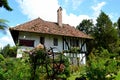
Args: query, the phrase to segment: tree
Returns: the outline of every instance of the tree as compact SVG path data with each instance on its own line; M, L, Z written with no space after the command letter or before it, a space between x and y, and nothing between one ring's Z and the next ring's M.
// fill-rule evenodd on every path
M27 58L12 58L8 57L10 58L4 58L4 59L0 61L0 80L24 80L22 79L26 80L30 80L31 75L30 74L30 65ZM1 57L1 53L0 55Z
M118 24L118 26L119 30L120 28L120 16L117 22Z
M6 30L4 29L8 27L6 23L7 22L9 21L2 19L0 19L0 29L2 30Z
M110 52L111 50L110 49L110 45L116 42L117 42L118 38L117 29L116 31L115 27L113 27L112 21L110 19L108 15L106 15L102 10L101 12L98 18L97 17L97 22L95 28L94 39L95 37L95 43L97 48L102 47L109 50Z
M87 34L90 35L92 35L94 32L94 25L92 21L93 20L88 19L84 19L76 28L81 31L82 31ZM90 53L93 47L93 42L94 41L90 40L86 42L88 54L87 55Z
M4 7L6 10L11 11L12 11L12 8L8 5L8 1L6 0L0 0L0 7ZM0 20L0 29L5 30L6 26L7 28L6 22L9 22L7 20L1 19Z
M4 7L6 10L11 11L12 11L12 8L8 5L8 1L6 0L0 0L0 7Z
M15 46L11 47L9 44L4 47L3 48L2 50L1 48L0 54L2 54L5 58L8 57L16 57L17 49L17 47Z
M118 32L120 38L120 16L117 22L118 28Z
M87 34L91 34L93 27L93 25L92 20L86 19L84 19L76 28L81 31L85 32Z
M88 66L87 64L86 69L86 76L88 79L89 80L116 80L115 77L118 73L120 67L119 62L120 61L115 58L119 55L114 56L116 55L114 54L113 56L113 53L108 53L110 52L106 49L103 49L102 47L101 51L97 50L93 50L89 56Z

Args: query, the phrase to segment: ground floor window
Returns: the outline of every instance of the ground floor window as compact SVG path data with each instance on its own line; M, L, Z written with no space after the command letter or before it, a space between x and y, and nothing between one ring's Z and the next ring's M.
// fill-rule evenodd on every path
M45 41L45 38L44 37L40 37L40 43L44 45Z
M53 38L53 44L54 46L58 46L58 38Z
M70 39L70 46L73 47L79 47L79 39L76 39L72 38L74 39Z
M34 40L29 40L19 39L19 45L22 46L34 47Z

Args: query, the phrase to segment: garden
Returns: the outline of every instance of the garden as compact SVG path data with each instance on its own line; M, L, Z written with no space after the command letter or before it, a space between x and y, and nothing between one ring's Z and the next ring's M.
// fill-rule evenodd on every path
M99 16L98 16L96 20L96 24L94 24L93 25L92 20L88 20L86 19L81 22L76 28L81 31L85 32L87 34L92 36L93 38L93 40L86 43L87 47L88 53L86 53L87 63L84 65L74 65L70 64L69 59L69 57L64 56L64 54L63 52L57 53L57 55L54 54L51 47L50 50L47 50L42 47L44 46L38 46L28 52L23 52L23 57L19 58L16 58L18 47L16 46L12 46L12 47L9 45L4 46L6 47L0 48L0 80L120 80L120 16L117 22L113 23L112 22L109 17L110 16L106 15L102 10ZM5 3L3 4L7 6L4 6L8 11L12 11L12 9ZM7 28L4 26L0 25L0 29L5 31L4 27ZM0 19L0 23L2 23L5 21L1 20ZM0 7L2 7L3 5L2 6L3 1ZM8 0L4 0L6 1Z
M101 51L93 49L91 53L88 57L87 64L85 65L71 65L68 59L68 57L64 56L62 53L58 53L57 58L54 54L54 62L53 60L52 51L49 50L46 55L46 50L45 50L39 46L36 48L35 48L29 52L24 52L23 57L21 58L16 58L17 47L12 47L9 45L6 46L0 50L0 79L3 80L42 80L54 80L52 79L61 80L119 80L120 78L120 57L116 54L108 53L110 52L106 49L101 48Z

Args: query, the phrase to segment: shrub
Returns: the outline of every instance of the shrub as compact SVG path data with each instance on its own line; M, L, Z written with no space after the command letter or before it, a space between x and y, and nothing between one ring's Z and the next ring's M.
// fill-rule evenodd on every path
M6 45L3 49L2 48L0 53L5 57L16 57L17 51L17 47L15 46L11 47L8 43L8 45Z
M0 62L4 60L5 59L1 53L0 56Z
M32 50L29 52L28 52L30 57L31 71L31 78L32 80L37 79L43 79L43 76L47 77L48 78L59 78L57 77L61 78L65 78L69 76L70 75L69 70L69 63L68 58L61 53L53 53L52 50L48 50L52 52L47 52L44 48L44 47L41 48L42 45L38 45L38 47L36 47ZM44 73L44 75L43 74L41 78L40 75ZM54 58L53 60L53 56L54 54Z
M5 58L4 61L1 61L0 66L0 79L3 78L2 80L24 80L22 79L26 80L29 80L30 78L30 67L28 62L25 62L27 61L23 59L9 58Z
M110 53L105 49L101 49L103 50L99 52L97 51L96 50L94 54L94 52L92 53L91 54L89 57L88 65L86 67L86 72L87 74L86 75L89 80L109 80L107 79L111 80L115 78L114 74L115 75L116 75L118 71L117 60L113 58L112 59L110 54L112 53ZM110 75L109 77L107 76Z

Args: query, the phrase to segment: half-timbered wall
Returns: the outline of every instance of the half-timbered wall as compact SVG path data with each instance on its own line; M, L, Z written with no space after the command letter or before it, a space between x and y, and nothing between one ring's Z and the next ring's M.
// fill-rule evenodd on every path
M26 46L25 47L23 42L22 44L20 47L20 49L25 50L29 50L36 46L41 42L42 42L42 45L44 42L44 47L45 45L46 49L49 49L50 47L54 47L54 52L62 52L64 50L68 50L72 47L79 47L81 50L81 52L76 54L77 53L65 53L66 56L70 57L71 64L79 64L77 63L81 64L85 64L86 63L85 52L87 51L86 46L85 39L81 38L67 37L59 36L55 35L41 34L33 33L23 32L19 32L18 42L20 42L21 39L23 41L24 42L28 40L28 41L32 42L33 45L31 46L28 45ZM57 43L53 42L55 41L59 42ZM18 52L21 52L19 49ZM40 41L41 39L42 41Z

